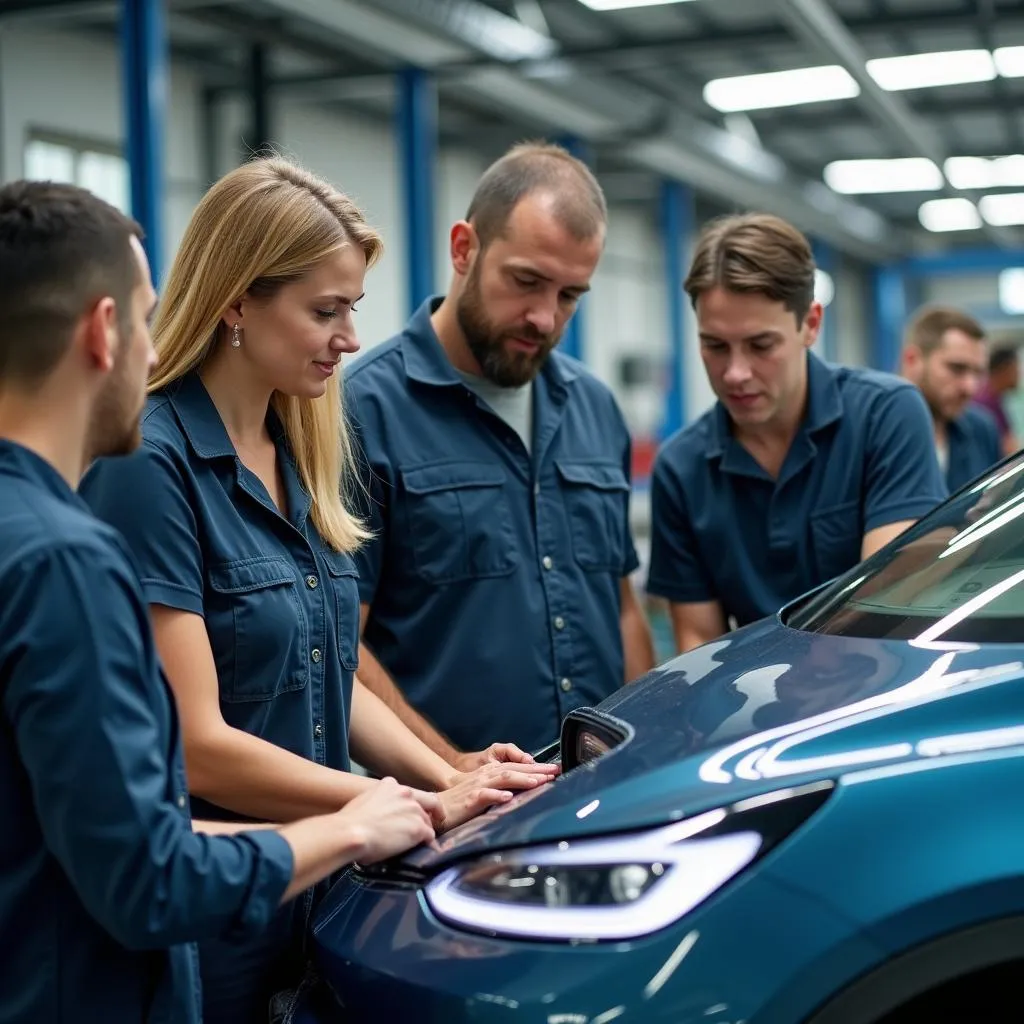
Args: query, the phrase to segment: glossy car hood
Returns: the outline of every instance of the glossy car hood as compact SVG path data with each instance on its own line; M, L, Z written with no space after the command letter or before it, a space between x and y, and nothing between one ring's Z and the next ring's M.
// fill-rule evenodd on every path
M527 794L442 836L434 848L421 848L404 857L405 864L424 871L482 851L648 827L776 789L838 775L852 769L1024 741L1024 727L1017 727L1024 704L1024 646L995 645L952 650L903 642L808 634L768 619L671 661L602 703L597 709L630 725L633 735L628 741L600 759L565 774L541 791Z

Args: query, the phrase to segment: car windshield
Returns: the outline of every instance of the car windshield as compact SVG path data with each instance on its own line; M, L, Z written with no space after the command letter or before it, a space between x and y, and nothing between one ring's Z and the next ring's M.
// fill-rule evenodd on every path
M791 627L812 632L860 637L902 639L923 642L1024 643L1024 458L1022 454L960 491L886 549L825 587L819 594L795 608L786 621Z

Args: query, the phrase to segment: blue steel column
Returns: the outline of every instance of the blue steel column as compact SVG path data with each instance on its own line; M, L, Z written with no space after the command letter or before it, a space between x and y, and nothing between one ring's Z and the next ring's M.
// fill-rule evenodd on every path
M145 245L155 283L161 281L162 261L164 178L164 126L167 102L167 43L164 22L163 0L122 0L120 26L125 119L126 151L130 172L132 214L145 231Z
M834 362L837 358L836 319L836 308L837 294L834 293L832 302L829 307L825 309L821 337L822 352L827 361ZM837 273L838 263L834 250L826 243L816 239L812 244L815 263L818 269L828 274L838 291Z
M692 190L676 181L665 180L661 186L660 209L661 234L663 246L668 329L670 347L668 373L669 377L665 400L665 413L662 428L662 438L667 437L683 426L686 420L686 297L683 291L683 282L688 271L689 251L694 230L695 215Z
M406 273L408 310L411 315L425 299L435 292L434 265L434 188L437 142L437 99L435 83L429 74L420 68L410 67L399 72L397 78L398 95L396 125L400 154L401 189L406 227Z
M908 313L907 292L903 269L898 263L876 267L873 276L873 356L876 369L894 373L898 368L902 334Z
M578 304L575 312L566 327L560 345L560 351L579 360L584 360L585 354L586 297L584 296ZM589 165L592 161L592 155L585 141L571 135L564 135L557 138L556 142L578 159Z

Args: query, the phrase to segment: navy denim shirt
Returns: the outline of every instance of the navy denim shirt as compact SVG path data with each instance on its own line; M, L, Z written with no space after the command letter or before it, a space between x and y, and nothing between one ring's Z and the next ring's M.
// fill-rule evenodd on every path
M147 610L129 554L115 532L97 521L51 466L14 443L0 441L0 668L4 724L0 742L0 1021L21 1024L123 1021L198 1024L201 1015L194 939L243 936L270 921L292 875L292 854L286 841L273 830L211 838L192 833L175 707L159 669Z
M563 715L577 706L597 703L625 682L620 623L620 581L638 565L628 522L630 438L611 393L575 361L555 351L535 382L532 456L516 433L462 382L448 360L429 322L438 299L424 303L401 334L374 349L347 372L347 409L359 432L371 498L369 522L376 537L356 554L361 598L371 606L364 637L415 707L463 749L478 749L502 739L534 750L556 739Z
M279 512L260 480L243 465L197 372L150 399L143 423L144 445L129 458L102 460L87 476L80 491L98 515L123 533L140 566L146 601L203 615L218 672L221 710L227 723L298 755L339 770L349 770L348 727L353 672L357 664L359 615L355 565L350 557L328 548L309 519L310 500L275 420L271 422L287 496L288 519ZM239 815L192 799L195 816L237 819Z
M947 425L948 463L946 471L946 483L951 493L982 474L1003 458L1002 446L998 429L994 417L984 408L972 405L968 407L962 415Z
M805 418L791 445L777 479L773 479L731 434L731 420L721 402L667 441L657 456L652 481L652 545L648 591L677 603L717 601L741 626L775 612L784 604L860 562L863 535L875 528L923 516L947 495L935 453L931 416L917 388L897 377L868 370L828 365L808 352L808 405Z

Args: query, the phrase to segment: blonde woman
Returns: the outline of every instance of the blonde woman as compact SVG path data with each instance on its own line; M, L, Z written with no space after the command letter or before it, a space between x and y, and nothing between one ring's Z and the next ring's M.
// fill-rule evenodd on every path
M121 530L135 554L165 669L179 706L193 812L199 818L289 820L337 808L378 782L350 773L349 744L360 763L423 790L438 790L443 829L550 777L551 771L508 744L480 755L481 768L460 775L411 733L388 707L355 680L359 633L359 603L352 553L367 534L347 508L338 482L348 478L352 458L341 407L340 358L358 349L352 318L367 271L381 255L381 240L351 201L325 183L280 158L247 163L217 182L197 207L177 254L153 330L159 358L143 423L143 444L136 456L97 463L82 486L83 495L97 514ZM302 941L318 892L310 891L255 943L213 943L201 948L205 1024L265 1022L272 993L294 986L303 969Z

